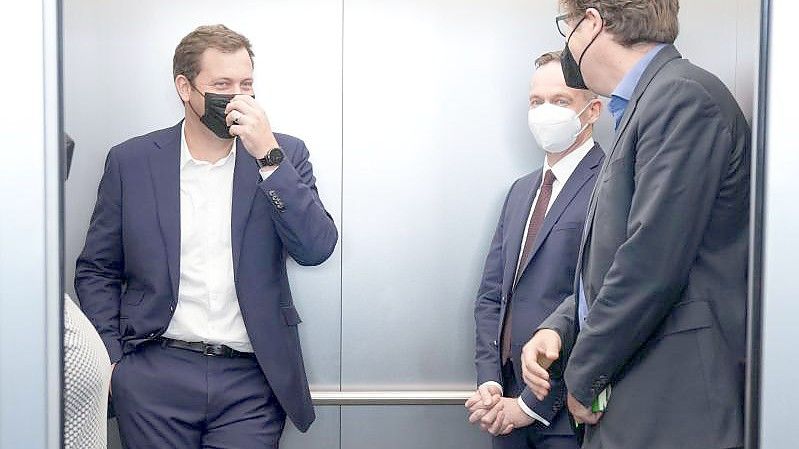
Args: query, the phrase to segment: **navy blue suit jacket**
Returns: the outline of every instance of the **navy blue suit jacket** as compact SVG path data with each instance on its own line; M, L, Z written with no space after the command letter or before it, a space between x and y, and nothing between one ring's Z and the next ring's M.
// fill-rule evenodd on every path
M181 123L173 127L131 139L111 149L107 158L84 248L77 261L75 286L82 308L103 339L112 361L116 362L144 342L158 337L167 329L177 304L180 267L180 225L179 168ZM291 136L275 134L286 158L267 179L262 181L255 160L238 140L233 185L231 228L235 285L244 322L259 363L279 401L296 426L304 432L315 418L303 364L297 327L301 320L293 304L286 271L287 254L303 265L317 265L326 260L334 250L338 236L335 224L319 199L307 148L302 141Z
M500 352L501 332L509 297L513 304L511 344L511 357L515 370L517 385L525 385L521 376L521 351L539 325L573 292L574 278L582 232L590 198L605 153L597 143L577 166L552 205L537 236L527 266L521 267L522 275L514 290L513 285L523 237L533 201L542 179L542 169L516 180L509 191L488 253L475 307L476 333L476 364L478 385L488 381L502 382ZM562 367L556 363L552 368L552 391L543 401L538 401L528 388L517 391L504 391L505 396L521 396L527 406L550 423L549 427L535 424L542 433L555 434L572 434L571 428L567 418L565 404L565 386L562 380Z

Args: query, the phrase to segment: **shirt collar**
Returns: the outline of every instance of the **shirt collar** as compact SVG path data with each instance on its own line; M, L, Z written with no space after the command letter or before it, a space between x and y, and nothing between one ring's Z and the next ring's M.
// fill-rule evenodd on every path
M213 164L205 161L200 161L193 158L189 150L185 137L185 120L181 127L181 137L180 160L180 170L184 168L191 162L197 165L206 165L221 166L225 164L230 160L235 159L237 139L235 137L231 149L228 155Z
M550 166L547 159L545 157L544 169L544 173L548 170L552 170L558 182L565 184L566 182L579 164L595 145L593 138L589 137L586 141L576 149L564 157L552 166Z
M627 101L631 99L634 91L638 84L646 69L655 57L666 44L660 43L648 51L624 77L610 96L617 97Z

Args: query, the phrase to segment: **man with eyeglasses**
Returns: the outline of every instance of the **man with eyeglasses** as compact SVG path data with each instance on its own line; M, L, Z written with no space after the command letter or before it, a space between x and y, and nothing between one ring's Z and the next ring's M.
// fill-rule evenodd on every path
M548 367L555 359L567 361L564 378L568 392L568 407L585 438L583 449L725 449L742 447L747 283L750 153L750 130L739 107L719 78L684 60L672 44L678 35L678 0L561 0L566 14L556 19L561 32L567 39L562 68L569 86L586 87L610 99L609 108L615 120L616 137L593 193L577 267L575 294L544 322L523 351L524 380L539 400L551 394Z

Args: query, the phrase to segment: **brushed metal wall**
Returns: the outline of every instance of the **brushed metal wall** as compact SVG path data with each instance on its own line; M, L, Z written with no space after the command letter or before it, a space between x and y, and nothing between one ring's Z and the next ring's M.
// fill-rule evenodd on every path
M224 23L251 38L256 55L256 95L269 114L275 129L302 137L309 145L322 198L342 232L337 252L319 268L289 267L295 299L304 321L300 328L312 389L319 391L396 390L466 390L474 388L472 306L484 258L505 193L514 179L541 166L543 158L526 126L527 94L533 59L542 52L564 47L555 29L556 1L504 0L305 0L239 1L233 6L210 1L140 2L64 0L64 63L65 125L77 142L73 171L66 192L66 278L70 293L75 259L83 241L105 155L112 144L178 122L182 112L171 82L171 55L179 39L198 24ZM334 406L318 406L318 422L307 436L288 428L283 444L289 448L484 448L488 440L467 425L462 408L449 405ZM685 56L717 74L732 89L750 117L757 44L756 1L682 0L680 49ZM597 127L597 139L607 146L612 135L607 113Z

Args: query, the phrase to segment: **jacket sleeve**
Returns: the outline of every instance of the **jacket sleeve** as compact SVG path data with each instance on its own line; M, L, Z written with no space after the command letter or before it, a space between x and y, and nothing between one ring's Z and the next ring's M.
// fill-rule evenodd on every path
M287 159L269 176L260 182L259 187L264 191L271 202L270 212L280 239L290 255L301 265L320 265L334 252L338 237L338 232L331 216L325 209L320 199L315 185L316 181L309 158L309 152L302 140L294 139L293 151L286 151Z
M583 405L589 406L649 338L679 300L694 261L723 179L728 170L737 168L732 156L733 130L722 120L719 108L704 88L694 81L681 79L663 89L657 104L649 104L638 123L638 139L635 151L635 187L630 206L626 239L619 247L585 322L581 326L565 372L565 377L569 392Z
M476 329L476 347L475 362L477 374L477 384L481 385L486 382L493 381L502 384L502 379L500 367L500 350L497 338L499 334L502 288L504 265L504 253L502 245L503 237L503 224L510 192L506 197L494 235L485 262L481 281L476 298L474 313Z
M556 331L559 335L561 340L561 359L567 359L576 338L577 330L575 320L577 307L576 303L577 299L577 294L572 294L564 299L555 311L548 317L544 321L536 330L549 329Z
M87 234L84 249L76 261L75 288L82 310L97 330L107 349L112 363L119 361L122 356L119 327L120 295L124 272L124 265L122 243L122 224L121 179L118 161L112 148L107 157L104 172L99 185L96 203Z
M574 321L576 310L576 295L572 294L564 299L558 308L539 326L537 330L546 329L554 330L559 334L561 341L561 352L558 360L552 364L549 370L551 382L550 393L540 402L526 386L520 397L528 408L551 423L557 414L565 406L566 387L563 377L565 365L572 347L577 330Z

